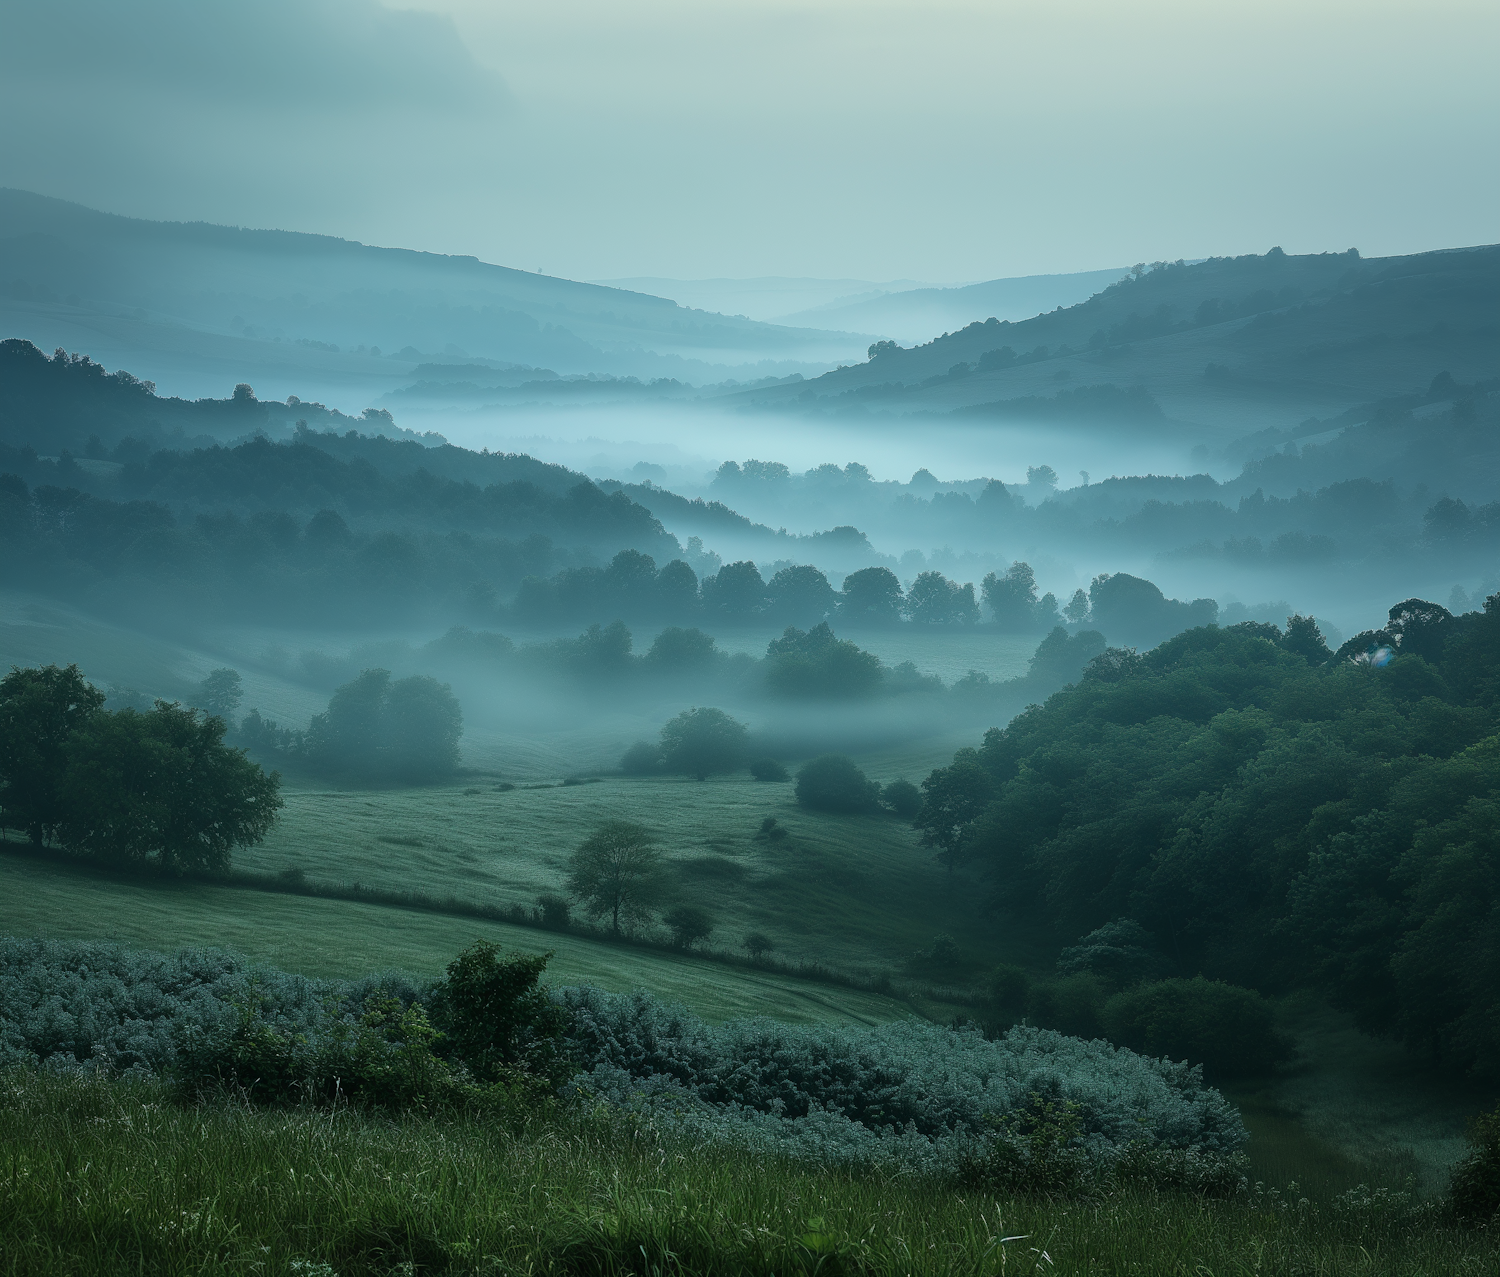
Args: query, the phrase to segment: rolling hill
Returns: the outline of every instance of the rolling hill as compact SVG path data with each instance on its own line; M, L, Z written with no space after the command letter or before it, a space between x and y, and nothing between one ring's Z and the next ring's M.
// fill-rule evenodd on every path
M991 318L911 349L889 348L863 364L839 369L802 385L741 392L739 400L764 408L860 409L1060 420L1120 420L1123 392L1132 391L1137 411L1148 397L1169 417L1221 438L1255 429L1294 426L1310 416L1331 418L1363 402L1420 391L1443 371L1462 384L1485 381L1500 373L1500 246L1489 246L1365 260L1355 252L1292 256L1275 249L1263 255L1169 264L1138 272L1077 305L1016 323Z
M0 190L0 331L48 345L83 348L189 393L204 394L250 379L321 394L330 386L391 389L433 356L544 366L557 372L722 379L732 369L765 364L760 372L818 371L864 347L860 339L689 310L666 299L520 271L463 257L371 246L323 235L132 219L18 190Z
M776 321L799 327L869 332L901 342L917 343L990 316L1013 321L1028 319L1059 307L1079 304L1119 280L1126 272L1124 267L1094 271L1004 278L957 287L920 287L886 291L876 296L850 297L776 317Z

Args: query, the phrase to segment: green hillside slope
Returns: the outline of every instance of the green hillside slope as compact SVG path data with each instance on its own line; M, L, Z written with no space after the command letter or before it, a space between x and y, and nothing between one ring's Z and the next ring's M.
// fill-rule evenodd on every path
M131 219L9 188L0 192L0 320L15 334L47 315L85 328L97 325L120 342L145 340L131 325L152 322L176 327L178 347L202 347L200 334L252 346L195 349L195 358L239 359L242 371L282 357L266 344L298 345L347 375L389 373L390 364L370 363L369 348L403 355L402 372L427 356L464 350L470 355L570 371L664 375L694 363L735 364L765 359L821 360L849 346L849 340L686 309L665 299L492 265L473 258L377 247L329 236Z
M1367 260L1351 253L1292 256L1275 249L1262 256L1214 259L1192 265L1164 264L1122 281L1081 304L1018 323L982 321L913 349L885 349L863 364L838 370L800 387L772 387L740 396L764 407L843 408L862 406L885 411L974 411L976 415L1116 420L1121 415L1109 396L1069 398L1093 386L1142 387L1170 418L1242 432L1247 426L1290 425L1310 415L1329 416L1371 399L1418 390L1444 371L1466 383L1500 374L1500 247L1491 246ZM1015 400L1055 398L1065 395L1052 409Z

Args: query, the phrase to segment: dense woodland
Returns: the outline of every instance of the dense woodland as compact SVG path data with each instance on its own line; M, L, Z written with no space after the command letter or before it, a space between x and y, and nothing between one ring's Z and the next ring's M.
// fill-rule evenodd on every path
M1497 1052L1493 1014L1500 887L1494 872L1500 829L1500 709L1495 674L1500 658L1500 598L1489 599L1484 611L1459 616L1419 599L1397 604L1384 629L1356 636L1334 655L1309 622L1192 629L1144 654L1112 649L1094 660L1077 683L1024 712L926 779L920 823L941 855L980 874L1001 910L1039 911L1079 935L1124 918L1144 929L1129 960L1277 992L1306 985L1323 990L1373 1032L1396 1036L1437 1060L1492 1076ZM1122 958L1119 945L1105 945L1101 972Z

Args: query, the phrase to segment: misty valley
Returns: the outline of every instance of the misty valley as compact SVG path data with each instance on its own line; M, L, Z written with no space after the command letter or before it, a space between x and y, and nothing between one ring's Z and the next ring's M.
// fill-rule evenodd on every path
M322 236L131 219L15 190L0 191L0 1135L0 1273L298 1274L1491 1273L1500 1185L1500 247L1389 255L1265 252L941 287L703 279L671 301L643 276L607 286ZM777 321L717 313L715 297L763 304Z

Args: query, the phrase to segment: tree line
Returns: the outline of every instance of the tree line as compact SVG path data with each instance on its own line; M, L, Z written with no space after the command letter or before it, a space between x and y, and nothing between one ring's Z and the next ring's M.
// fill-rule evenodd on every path
M1138 924L1163 971L1212 977L1272 993L1312 986L1353 1012L1358 1023L1460 1067L1491 1074L1500 1055L1493 936L1500 909L1500 764L1500 600L1465 616L1416 598L1393 606L1383 628L1356 636L1332 653L1311 618L1293 616L1285 628L1256 623L1190 629L1147 653L1111 648L1094 659L1078 682L1025 711L925 779L917 825L943 860L981 875L996 906L1039 913L1078 935L1122 919Z
M305 729L288 727L263 717L256 708L237 721L234 716L242 700L240 673L231 669L215 670L203 681L196 698L205 712L227 725L232 742L256 758L335 781L359 784L420 784L450 775L458 768L463 719L460 704L448 685L423 674L394 679L389 670L369 667L334 691L324 712L313 716Z
M22 830L34 846L53 846L109 864L136 867L151 866L165 873L228 869L232 849L261 841L281 808L279 775L266 773L240 750L225 745L225 720L162 700L146 711L104 709L105 695L84 680L76 666L14 669L0 681L0 827Z

